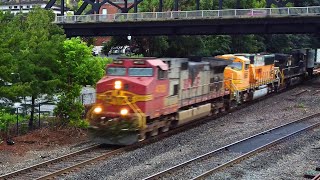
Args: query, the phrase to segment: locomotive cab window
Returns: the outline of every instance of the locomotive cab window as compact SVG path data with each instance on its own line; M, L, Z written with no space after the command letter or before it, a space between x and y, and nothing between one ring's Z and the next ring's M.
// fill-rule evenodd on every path
M227 66L230 67L232 69L236 70L241 71L242 69L243 64L240 62L234 62L231 64Z
M167 79L168 74L167 71L163 70L159 68L158 69L158 79L161 79L159 80L163 79Z
M126 68L122 67L109 67L108 69L107 67L106 73L107 75L112 76L125 76L126 74Z
M153 68L129 68L128 71L129 76L134 76L145 77L149 77L153 76Z

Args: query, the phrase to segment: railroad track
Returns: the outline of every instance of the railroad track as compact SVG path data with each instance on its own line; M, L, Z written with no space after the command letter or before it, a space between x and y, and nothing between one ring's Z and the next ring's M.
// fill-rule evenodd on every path
M0 176L0 179L25 179L23 180L32 179L45 179L54 177L62 174L69 171L73 170L91 162L99 160L123 151L123 149L119 148L101 148L101 145L93 145L72 153L53 159L33 165L29 167Z
M215 119L223 116L229 113L249 106L255 103L282 93L274 93L257 100L246 103L239 106L233 109L219 114L188 123L183 126L177 127L167 132L133 145L115 149L111 150L101 149L99 145L95 145L54 159L50 160L15 171L4 175L0 175L0 179L46 179L56 177L78 169L93 162L105 159L116 154L130 150L133 150L143 146L160 140L178 133L192 128L198 125L202 124L206 122L210 119Z
M194 158L157 173L150 176L143 180L158 179L166 179L174 177L180 179L203 179L208 176L216 172L234 164L238 163L244 159L249 157L262 151L280 142L285 139L302 132L316 127L320 125L319 118L320 112L292 121L293 122L282 125L252 136L242 140L225 146Z
M204 123L210 119L214 118L215 119L219 117L223 116L227 114L227 112L219 114L212 117L204 118L199 120L188 123L183 126L177 127L167 132L138 143L129 146L121 147L117 148L119 149L108 150L100 148L101 145L94 145L83 149L76 152L72 153L50 160L15 171L4 175L0 175L0 180L3 179L22 179L26 180L31 179L47 179L59 176L78 169L84 166L100 160L106 159L111 156L124 152L136 149L145 145L150 144L165 138L194 127L197 125ZM245 106L240 106L231 111L244 107Z

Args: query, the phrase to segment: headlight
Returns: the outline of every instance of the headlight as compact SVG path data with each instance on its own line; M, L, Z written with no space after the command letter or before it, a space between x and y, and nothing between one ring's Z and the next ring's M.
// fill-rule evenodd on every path
M126 109L121 109L120 112L121 115L124 116L128 114L128 110Z
M94 112L97 113L101 113L102 112L102 108L100 107L95 107Z
M121 89L121 83L122 85L121 81L115 81L115 87L114 85L115 89Z

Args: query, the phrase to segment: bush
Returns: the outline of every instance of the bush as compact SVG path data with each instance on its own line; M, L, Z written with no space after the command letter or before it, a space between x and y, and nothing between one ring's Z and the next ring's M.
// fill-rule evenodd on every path
M70 123L70 125L75 127L83 129L87 129L89 126L89 122L87 120L83 120L77 121L71 120Z
M15 122L16 124L17 116L17 115L13 113L15 112L13 108L13 110L11 110L11 112L4 109L0 109L0 130L2 130L6 128L7 124L10 125L14 124ZM24 116L18 115L18 121L19 123L25 120L26 118L22 117Z

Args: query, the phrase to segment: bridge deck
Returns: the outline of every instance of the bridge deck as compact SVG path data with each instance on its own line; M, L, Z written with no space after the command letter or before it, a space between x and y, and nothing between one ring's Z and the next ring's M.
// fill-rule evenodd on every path
M102 14L83 15L63 16L57 16L54 23L88 23L111 22L120 22L143 21L156 21L179 20L201 19L238 18L258 18L271 17L275 18L279 17L298 16L315 16L320 15L320 6L313 6L309 7L299 7L277 8L271 8L249 9L236 9L214 10L183 11L156 12L125 13L120 13L104 15Z
M104 15L99 14L93 15L57 16L55 23L62 25L67 36L107 36L130 35L138 36L141 35L147 36L162 35L202 35L235 34L289 34L316 33L320 33L320 6L314 6L312 7L269 8L257 9L240 9L218 10L184 11L160 12L147 12L123 14L123 13Z

